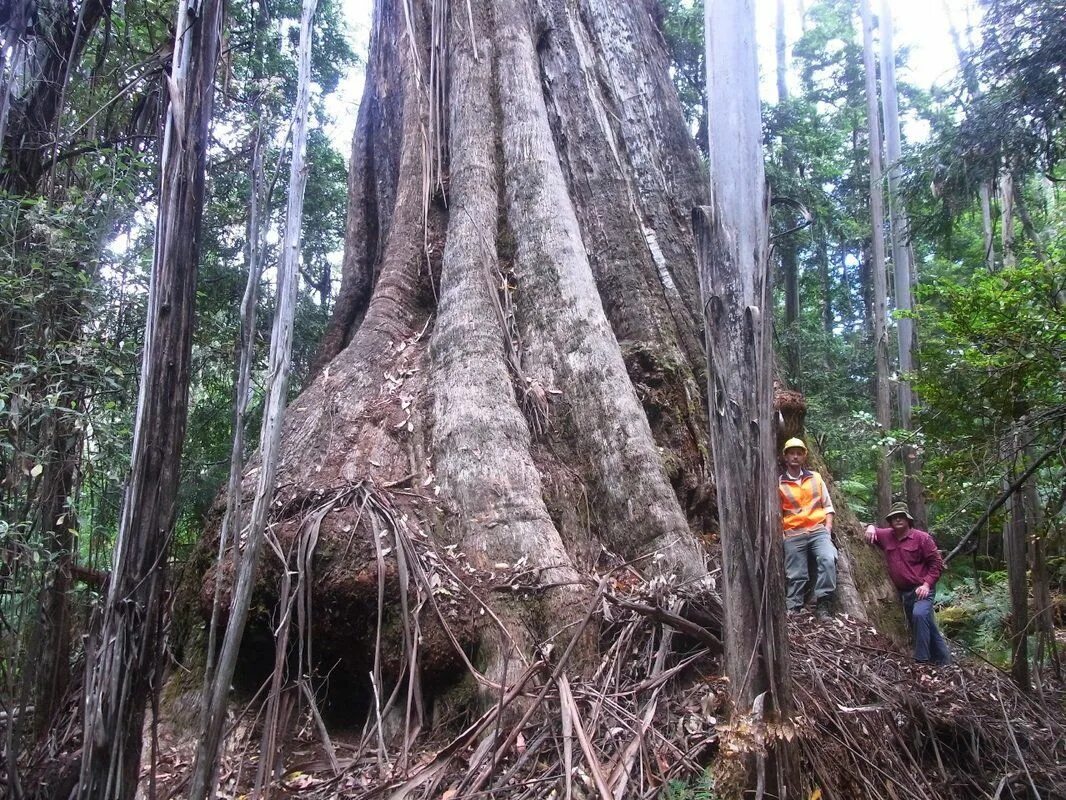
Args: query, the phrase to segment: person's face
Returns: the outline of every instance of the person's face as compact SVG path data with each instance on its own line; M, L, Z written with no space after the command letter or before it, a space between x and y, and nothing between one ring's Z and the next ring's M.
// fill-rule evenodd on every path
M806 458L806 452L801 448L797 447L793 447L786 450L784 454L784 461L789 470L795 472L802 468Z
M898 514L889 518L888 521L896 535L900 535L906 532L910 528L910 523L907 517L902 514Z

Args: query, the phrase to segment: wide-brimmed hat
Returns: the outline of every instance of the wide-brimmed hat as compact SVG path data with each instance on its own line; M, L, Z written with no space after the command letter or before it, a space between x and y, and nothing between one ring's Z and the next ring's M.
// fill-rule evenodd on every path
M910 514L908 506L905 502L898 502L893 504L886 515L886 520L890 520L893 516L902 515L906 517L910 522L914 522L914 517Z

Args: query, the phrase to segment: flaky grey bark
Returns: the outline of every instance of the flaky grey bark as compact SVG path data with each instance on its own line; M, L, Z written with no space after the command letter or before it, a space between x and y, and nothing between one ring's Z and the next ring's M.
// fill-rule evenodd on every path
M213 86L222 14L219 0L208 0L194 7L186 1L179 4L171 84L172 96L164 135L156 235L130 473L100 631L86 663L84 745L77 796L83 800L133 797L137 785L145 704L156 685L168 553L173 531L182 445L184 440L209 123L213 108Z
M768 235L768 193L764 173L753 4L748 2L710 4L705 12L708 115L709 120L711 205L693 212L706 320L712 453L718 482L726 668L736 714L759 725L765 717L786 723L793 709L785 617L782 543L774 466L773 400ZM765 779L773 796L785 797L796 784L794 753L784 737L770 744L766 775L749 775L749 784L762 790Z
M901 429L907 438L913 435L913 411L917 404L912 389L910 378L914 371L914 355L916 351L915 322L909 315L913 307L913 291L912 278L914 267L909 235L909 219L901 191L902 169L901 131L896 84L892 10L890 0L882 0L880 20L880 54L889 196L890 223L896 310L902 313L896 317L900 374L897 386L897 404ZM912 513L921 524L927 524L924 489L920 479L922 461L920 449L908 439L901 447L905 479L906 498Z
M887 317L887 284L885 267L883 190L882 186L881 129L879 114L878 91L870 0L860 0L863 35L863 52L868 126L870 203L871 219L871 255L870 266L873 289L873 309L872 320L875 361L875 416L882 435L886 435L892 426L890 402ZM886 450L882 447L877 460L876 494L877 516L883 518L892 500L891 472Z

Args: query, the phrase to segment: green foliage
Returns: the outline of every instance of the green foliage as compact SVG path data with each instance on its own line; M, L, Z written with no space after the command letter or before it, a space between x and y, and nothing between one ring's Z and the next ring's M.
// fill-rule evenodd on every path
M926 404L920 416L928 435L927 472L937 479L930 482L933 496L944 509L969 509L957 519L963 525L979 513L981 499L996 490L1009 465L1000 462L1003 437L1016 425L1024 426L1026 440L1038 453L1061 437L1066 410L1066 248L1066 236L1061 235L1048 247L1048 261L1024 257L1018 267L993 273L981 270L962 276L958 265L939 263L921 287L916 314L922 325L921 368L914 385ZM1063 469L1054 459L1036 476L1047 487L1061 486Z
M938 588L938 622L948 636L974 650L1001 667L1007 667L1012 659L1008 627L1009 598L1006 572L1001 571L977 573L977 586L972 578L961 573L945 579Z
M943 109L935 120L933 139L920 151L920 168L915 170L908 193L924 213L916 215L921 231L945 236L970 206L982 181L990 181L1006 171L1021 179L1036 173L1053 173L1063 156L1063 108L1066 103L1066 19L1061 2L1027 2L1023 0L982 0L981 46L964 56L963 75L943 100ZM935 188L935 203L926 202L930 182Z
M704 0L662 0L663 19L661 29L670 54L672 63L671 72L686 119L698 145L703 153L707 152L706 88L704 69Z
M672 780L665 786L660 794L660 800L718 800L718 795L715 791L715 782L710 770L706 769L692 781Z

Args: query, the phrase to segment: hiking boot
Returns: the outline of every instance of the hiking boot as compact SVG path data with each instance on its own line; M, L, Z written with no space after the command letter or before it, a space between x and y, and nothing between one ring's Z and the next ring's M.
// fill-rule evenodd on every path
M832 598L828 596L817 599L815 614L816 621L826 621L832 618Z

